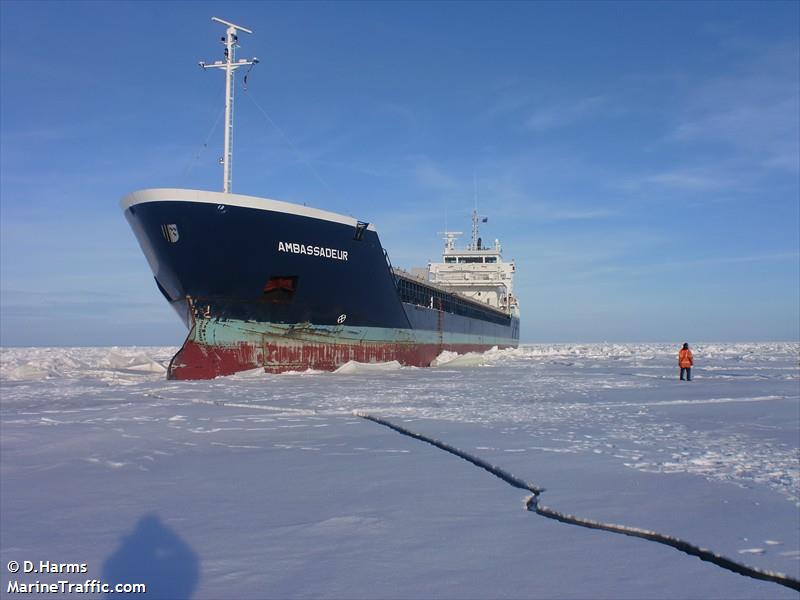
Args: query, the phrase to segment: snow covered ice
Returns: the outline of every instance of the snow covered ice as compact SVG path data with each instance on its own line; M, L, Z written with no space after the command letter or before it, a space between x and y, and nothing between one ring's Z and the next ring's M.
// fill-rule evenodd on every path
M653 344L538 345L460 356L444 353L432 369L350 363L333 373L306 372L278 375L250 372L206 382L167 382L164 370L174 348L8 348L0 350L0 553L4 598L10 575L4 570L9 560L87 563L88 574L66 578L148 583L151 597L512 598L798 598L797 593L778 585L745 578L658 544L553 522L522 510L523 494L463 460L352 415L354 410L370 413L459 447L546 489L543 502L557 510L674 535L747 564L800 578L800 449L800 345L795 343L695 344L696 367L691 384L677 381L676 346ZM65 575L19 573L19 582L56 581Z

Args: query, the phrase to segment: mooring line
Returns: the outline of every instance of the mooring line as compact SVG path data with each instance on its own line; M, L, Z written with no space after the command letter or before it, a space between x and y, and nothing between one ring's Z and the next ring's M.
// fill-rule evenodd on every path
M559 512L539 504L539 497L546 489L525 481L502 469L484 460L446 443L413 431L382 418L358 411L354 411L354 415L389 428L401 434L432 445L467 461L499 478L515 488L527 490L533 493L526 500L526 508L530 511L550 519L591 529L601 530L644 539L666 545L735 573L756 579L773 582L800 592L800 581L782 573L763 570L742 564L703 548L694 545L684 540L645 529L595 521Z

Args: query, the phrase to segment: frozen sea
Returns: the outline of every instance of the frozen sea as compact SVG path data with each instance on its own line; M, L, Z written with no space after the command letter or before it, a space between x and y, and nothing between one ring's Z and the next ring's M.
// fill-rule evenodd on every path
M164 368L176 348L5 348L0 351L0 595L10 598L8 582L99 581L148 584L148 598L797 598L800 594L780 585L746 578L657 543L550 521L523 509L525 494L462 459L353 415L353 410L370 413L458 447L547 489L541 501L557 511L669 533L749 565L800 577L800 344L794 343L696 344L692 383L677 381L676 346L652 344L535 345L477 355L443 355L435 369L349 364L335 373L243 374L207 382L166 382ZM8 561L86 564L85 574L8 573Z

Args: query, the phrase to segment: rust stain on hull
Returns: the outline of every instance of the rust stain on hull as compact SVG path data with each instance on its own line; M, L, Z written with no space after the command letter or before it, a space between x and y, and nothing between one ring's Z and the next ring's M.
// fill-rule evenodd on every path
M263 368L265 372L277 373L310 369L332 371L350 361L369 363L397 361L404 365L426 367L444 350L461 353L486 351L494 346L474 344L452 344L372 343L350 344L299 342L288 339L280 342L269 341L259 344L244 342L228 346L207 345L188 339L169 365L168 378L174 380L210 379L252 369Z

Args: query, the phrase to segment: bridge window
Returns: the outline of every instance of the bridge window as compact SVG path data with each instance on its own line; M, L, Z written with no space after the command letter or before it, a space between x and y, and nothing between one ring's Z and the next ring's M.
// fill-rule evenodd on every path
M445 263L456 263L457 261L456 257L445 257Z

